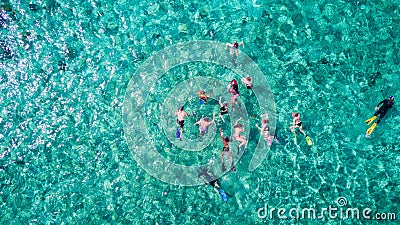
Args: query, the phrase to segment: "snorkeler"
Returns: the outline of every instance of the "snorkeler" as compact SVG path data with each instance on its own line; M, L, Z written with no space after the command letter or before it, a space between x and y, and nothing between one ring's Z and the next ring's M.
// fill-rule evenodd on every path
M248 74L246 77L241 79L241 80L245 85L247 89L252 89L253 87L253 83L252 85L253 81L252 79Z
M221 100L222 97L220 97L219 100L220 109L220 113L219 117L221 118L224 123L225 121L223 117L223 115L230 113L228 111L229 104L225 102L223 104Z
M194 124L199 125L200 136L198 137L201 137L205 135L207 133L208 133L209 126L214 123L215 119L215 111L213 114L213 118L210 122L208 117L202 118Z
M209 96L206 95L206 91L202 90L204 91L198 91L197 93L199 97L199 101L200 105L202 105L211 97L212 93L211 92Z
M236 57L237 57L239 53L238 49L240 45L241 46L242 45L244 49L244 42L242 41L243 42L226 43L226 45L225 49L227 49L227 47L230 47L230 54L232 57L235 52Z
M301 120L300 119L300 114L296 112L294 112L292 113L293 121L291 124L293 124L290 128L290 129L295 135L295 140L297 140L297 132L293 129L298 128L299 128L299 131L305 136L307 144L310 146L314 145L313 144L311 138L307 135L303 129Z
M266 112L265 116L267 117L261 121L262 123L260 128L257 123L256 126L260 131L261 135L263 136L264 140L267 140L269 147L272 143L272 140L273 138L276 143L280 143L279 142L274 134L274 136L270 135L270 130L268 125L269 121L268 115ZM263 116L262 114L261 117Z
M306 137L307 135L303 129L301 120L300 119L300 114L296 112L293 112L292 114L293 120L294 121L290 124L294 124L290 127L291 132L295 133L294 129L297 128L299 128L299 131L305 135Z
M240 143L238 146L238 153L239 155L240 147L246 144L247 142L246 138L247 137L239 135L241 134L239 133L244 132L244 125L242 124L238 124L238 122L243 118L241 117L235 122L234 129L234 136L233 134L234 140L241 142Z
M239 93L238 84L238 83L235 78L233 79L229 82L229 84L234 91L238 93Z
M176 134L177 138L181 139L182 140L181 136L181 132L183 132L184 126L184 122L185 116L189 116L189 114L185 111L183 106L181 106L174 114L174 116L177 116L177 120L176 122L178 127L177 128ZM179 128L180 126L180 130Z
M228 85L227 87L228 91L228 92L232 94L231 100L230 101L232 105L232 109L235 110L235 104L236 100L239 96L240 95L239 93L237 81L234 78Z
M234 166L234 161L232 155L232 153L229 147L229 142L231 142L230 138L227 136L224 137L222 128L220 128L220 137L223 143L223 148L220 156L222 163L222 171L224 171L226 170L224 162L224 158L223 157L225 153L227 153L232 163L231 166L232 171L236 171L235 164Z
M371 134L377 125L386 114L389 109L393 107L394 103L394 96L389 96L388 99L385 99L380 102L379 102L375 108L376 111L373 116L365 121L368 125L374 121L377 117L379 115L380 115L378 120L367 130L366 134L367 136L371 135ZM382 103L382 105L379 109L379 107Z
M209 185L213 187L214 191L216 191L221 197L224 202L226 202L228 201L228 197L223 189L222 189L218 179L216 178L215 177L211 171L210 172L208 167L204 167L199 171L198 178L202 179L206 185Z

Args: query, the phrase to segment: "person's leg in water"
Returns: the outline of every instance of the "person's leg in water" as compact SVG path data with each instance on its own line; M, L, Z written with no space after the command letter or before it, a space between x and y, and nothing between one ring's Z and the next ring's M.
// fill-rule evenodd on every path
M290 126L289 128L293 134L294 133L296 132L295 129L295 128L299 127L296 125L292 125L294 126Z
M231 62L236 68L237 64L237 56L235 51L235 54L232 55L232 51L230 52L232 57L231 60Z
M225 123L225 121L223 117L224 116L220 114L219 116L224 123Z
M222 188L218 185L217 181L213 187L214 191L219 194L219 189Z
M226 169L225 168L224 160L223 156L225 155L225 147L224 147L220 155L220 157L222 164L222 170L224 173Z
M176 122L178 127L177 128L177 138L179 135L179 139L182 141L183 140L182 133L183 135L184 120L181 121L177 120Z
M177 125L180 126L181 130L182 133L184 129L184 120L179 121L181 120L177 120Z
M302 125L300 126L298 126L300 132L303 133L304 136L308 136L307 135L303 129Z
M374 123L373 123L371 127L367 129L366 136L367 137L372 134L372 133L376 127L380 122L386 114L387 112L387 110L382 110L381 108L376 112L375 112L374 116L366 121L368 125L379 115L379 116L378 120Z
M383 111L379 110L373 115L376 116L380 115L376 123L377 125L381 120L381 118L382 120L385 115L386 115L387 111Z
M199 137L200 139L203 135L204 137L205 131L204 127L199 126Z
M277 133L278 129L276 129L273 136L275 142L278 143L279 143L279 142L277 138Z
M241 142L238 146L238 155L240 151L240 147L244 146L247 142L248 141L244 138L246 137L240 136L235 139L236 140Z
M235 109L235 104L236 98L240 95L236 94L233 94L235 95L232 95L231 99L230 103L231 101L233 112Z
M232 155L232 152L230 151L229 150L228 155L231 161L231 169L232 171L236 171L236 169Z
M210 127L206 126L208 127L200 127L199 129L200 133L199 137L200 141L201 139L204 135L208 133L208 128Z

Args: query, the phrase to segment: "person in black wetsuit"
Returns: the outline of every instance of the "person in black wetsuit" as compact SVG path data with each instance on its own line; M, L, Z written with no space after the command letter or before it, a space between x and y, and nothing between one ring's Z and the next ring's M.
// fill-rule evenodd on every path
M366 134L369 135L371 134L377 125L386 114L389 109L393 107L394 103L394 96L389 96L388 99L384 99L383 101L379 102L375 108L376 111L373 116L365 121L368 125L371 123L379 116L378 120L367 130ZM382 105L382 106L379 105L383 104Z
M381 120L386 114L389 109L393 107L394 103L394 96L389 96L389 98L387 99L382 100L384 101L379 102L375 108L376 111L373 117L367 120L366 122L369 124L374 120L376 119L379 114L380 116L376 123L378 124ZM382 103L382 105L379 109L379 107Z
M373 115L375 116L380 115L380 116L377 122L375 123L379 123L380 121L385 115L389 109L393 107L394 103L394 96L389 96L389 98L387 99L385 99L379 103L378 104L374 109L378 111ZM379 108L377 107L382 104L383 105Z

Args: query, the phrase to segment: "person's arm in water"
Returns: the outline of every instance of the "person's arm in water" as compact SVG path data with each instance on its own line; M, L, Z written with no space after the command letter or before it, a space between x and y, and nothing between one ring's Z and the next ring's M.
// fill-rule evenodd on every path
M375 110L378 110L380 105L385 103L385 100L387 99L383 100L377 104L377 107L376 105Z
M245 45L244 47L244 42L242 41L238 43L238 47L242 45L244 49Z
M208 123L210 124L214 123L215 119L215 114L217 113L213 112L213 119Z
M242 118L241 116L237 121L236 119L235 125L239 124L238 123Z
M261 132L262 130L262 128L257 125L259 124L256 124L256 126Z
M185 111L184 110L185 116L193 116L193 115L197 113L194 111L190 114Z
M380 107L378 106L384 103L386 99L384 100L383 100L377 104L377 107Z
M297 117L295 117L292 122L293 126L296 126Z
M202 119L201 119L194 124L195 125L199 125L201 123Z
M220 96L219 100L219 104L221 108L223 105L222 100L221 102L222 96Z

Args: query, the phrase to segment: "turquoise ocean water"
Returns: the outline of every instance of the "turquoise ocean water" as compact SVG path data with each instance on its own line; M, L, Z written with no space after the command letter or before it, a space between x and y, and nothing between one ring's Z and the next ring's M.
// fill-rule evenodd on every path
M369 139L365 138L366 125L364 121L373 115L375 104L392 95L399 99L400 27L400 1L286 1L282 0L262 1L136 1L46 0L28 1L0 0L0 224L279 224L378 224L378 220L329 218L296 220L259 217L259 209L265 206L289 209L338 207L338 198L344 198L348 203L341 208L371 208L373 213L400 213L400 172L399 110L396 104L377 127ZM121 113L127 86L136 70L151 56L164 48L184 41L208 40L222 42L244 41L246 48L241 48L263 71L270 85L276 105L276 124L279 143L269 148L266 160L253 173L246 170L256 143L250 142L235 171L225 174L219 181L230 199L225 204L209 185L183 187L162 182L149 175L137 164L125 140ZM196 76L212 76L226 83L236 75L224 68L208 67L201 63L193 63L172 69L153 85L145 106L153 113L144 120L162 155L183 164L194 164L219 157L221 143L217 136L211 136L211 144L201 153L185 152L174 146L157 126L158 110L169 91L180 82ZM250 93L241 86L241 99L249 115L250 138L260 137L254 125L259 123L260 108ZM288 127L293 110L301 113L304 128L315 143L311 148L307 146L301 135L297 146ZM190 125L203 114L211 115L218 107L215 99L187 120L186 138L198 136L197 127ZM194 98L186 106L191 113L198 105ZM226 123L217 122L217 127L229 128L233 123L228 119ZM397 221L384 221L396 225Z

